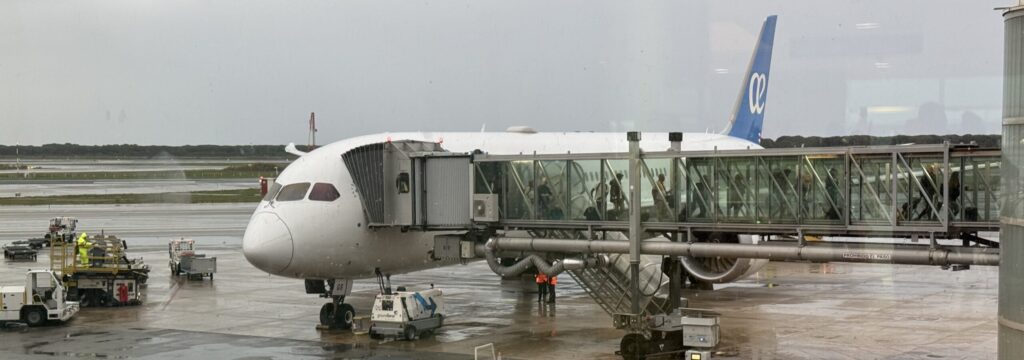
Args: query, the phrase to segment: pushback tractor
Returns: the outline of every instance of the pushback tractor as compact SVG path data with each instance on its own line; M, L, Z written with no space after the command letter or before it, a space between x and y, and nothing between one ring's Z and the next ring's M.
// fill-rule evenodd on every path
M413 340L426 333L431 333L442 326L444 321L444 304L441 290L432 288L418 291L408 291L403 287L398 287L397 291L391 291L390 284L385 285L381 282L381 291L377 296L373 306L369 331L370 337L376 339L390 337Z
M24 286L0 286L0 321L12 321L23 322L31 326L39 326L51 321L62 322L69 320L79 311L79 303L65 300L65 291L64 287L51 270L29 270L26 275Z

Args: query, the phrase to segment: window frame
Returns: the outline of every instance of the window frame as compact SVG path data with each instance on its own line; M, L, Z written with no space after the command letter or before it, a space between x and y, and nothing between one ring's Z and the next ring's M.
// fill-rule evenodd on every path
M284 185L275 197L275 202L286 202L305 200L309 191L313 184L309 182L298 182L293 184ZM301 186L306 185L302 192L300 196L297 198L281 199L281 195L284 194L287 189L294 186Z
M308 192L307 198L312 201L327 202L333 202L337 200L341 197L340 191L331 183L322 182L318 182L313 184L310 188ZM327 193L329 194L333 193L334 196L330 200L324 199L316 199L313 197L315 193L316 194L318 186L326 186L331 192Z

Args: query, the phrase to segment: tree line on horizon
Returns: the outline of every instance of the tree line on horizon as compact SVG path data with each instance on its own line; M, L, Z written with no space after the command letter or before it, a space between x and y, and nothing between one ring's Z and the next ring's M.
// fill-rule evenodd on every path
M818 136L781 136L775 139L762 139L761 145L766 148L824 147L861 146L915 144L941 144L945 142L955 145L976 145L982 148L1000 148L1001 135L997 134L991 135L982 135L968 134L966 135L910 135L880 136L858 135L822 137Z
M0 157L58 157L62 158L91 157L120 158L124 157L147 158L240 158L294 158L295 156L284 151L285 145L189 145L177 146L155 145L119 144L103 145L82 145L65 143L63 144L47 144L39 146L13 145L0 145ZM305 151L308 147L304 145L297 145L297 149Z
M102 157L119 158L123 157L152 158L168 157L173 158L231 158L235 157L252 158L294 158L294 155L284 153L284 145L191 145L177 146L124 144L102 145L82 145L66 143L35 146L0 145L0 157L59 157L63 158L86 157ZM880 136L858 135L822 137L818 136L783 136L773 139L762 139L761 145L766 148L825 147L915 144L939 144L946 142L953 144L973 144L983 148L1000 148L1001 135L968 135L912 135ZM297 145L298 150L307 151L308 147L304 145Z

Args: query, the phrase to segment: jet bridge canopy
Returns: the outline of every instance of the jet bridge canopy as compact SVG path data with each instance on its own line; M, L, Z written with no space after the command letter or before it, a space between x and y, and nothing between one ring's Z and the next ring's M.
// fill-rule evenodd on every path
M370 144L355 148L342 155L343 160L356 186L369 226L374 227L390 226L448 228L465 228L471 225L469 210L470 200L470 159L468 154L445 151L438 143L415 141L392 141Z

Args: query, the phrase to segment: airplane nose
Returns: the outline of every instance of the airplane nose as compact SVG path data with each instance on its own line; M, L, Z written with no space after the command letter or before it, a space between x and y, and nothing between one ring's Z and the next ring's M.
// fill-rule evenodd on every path
M246 259L255 267L272 274L277 274L286 268L291 263L293 254L293 241L290 230L277 214L266 212L255 214L250 221L243 236L243 252Z

